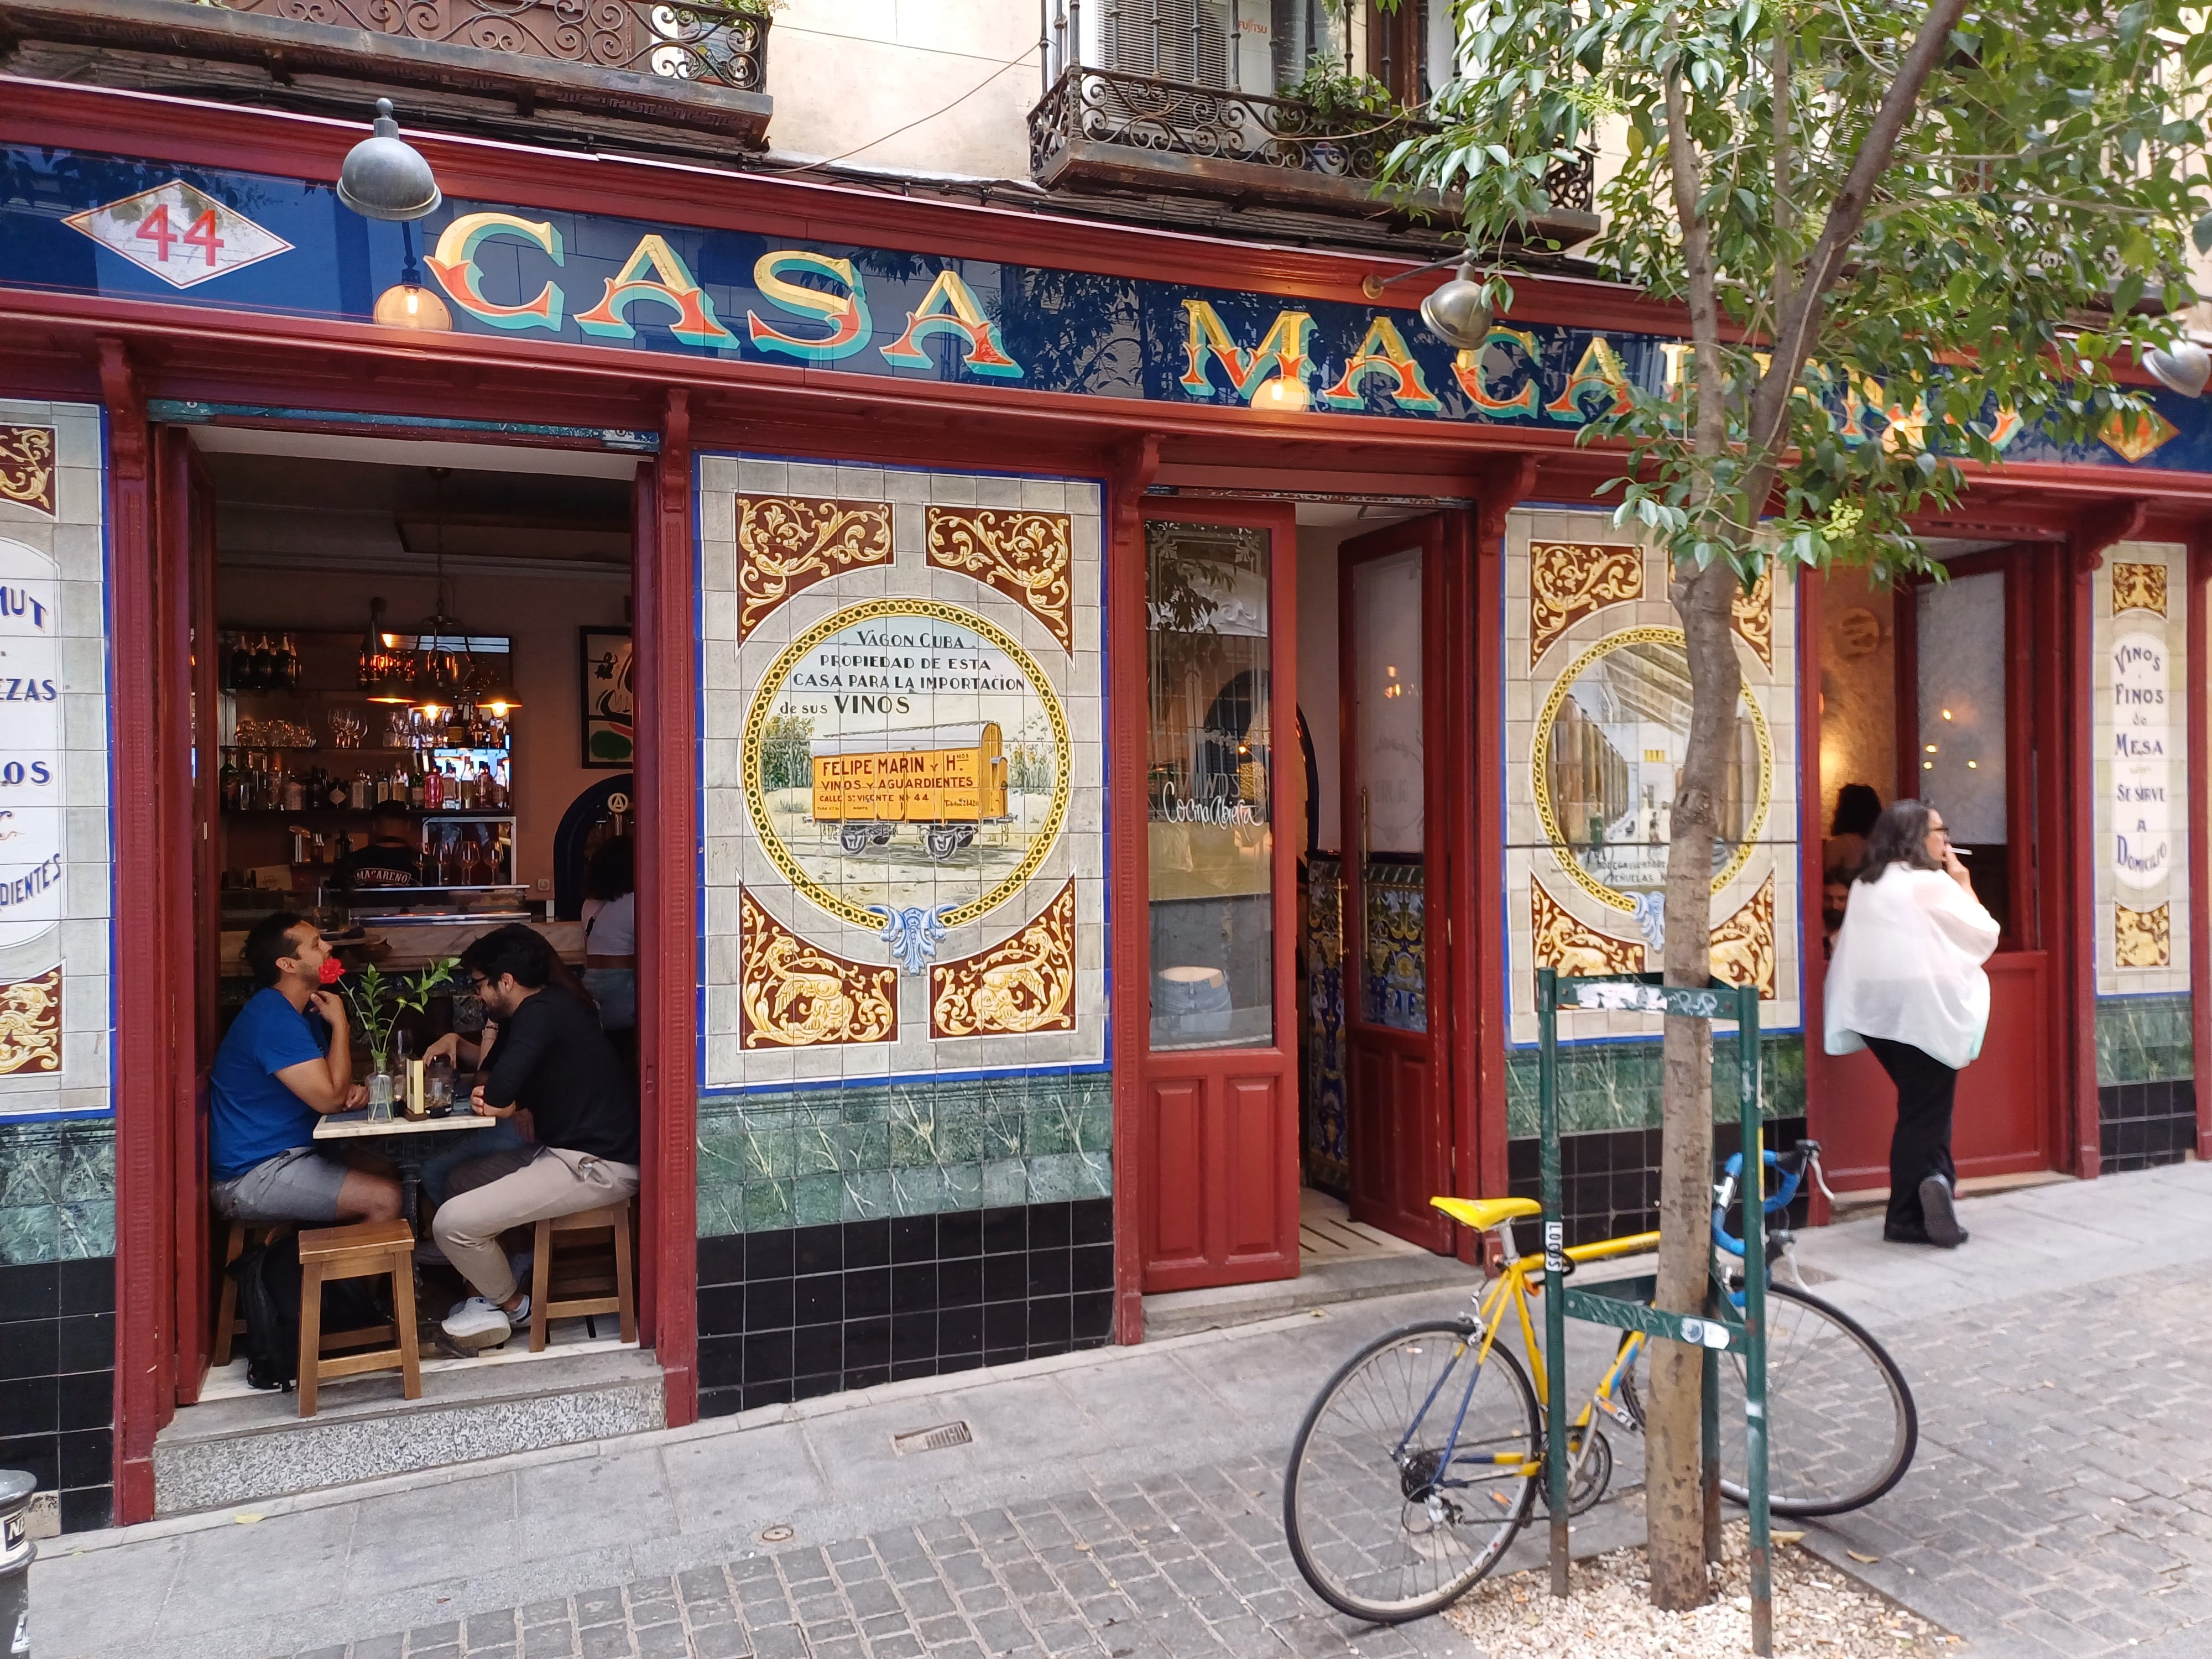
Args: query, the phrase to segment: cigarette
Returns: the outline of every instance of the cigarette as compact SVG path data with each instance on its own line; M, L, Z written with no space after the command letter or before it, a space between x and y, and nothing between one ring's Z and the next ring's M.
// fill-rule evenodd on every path
M1963 860L1971 859L1972 855L1971 850L1964 848L1959 847L1954 844L1951 849L1954 855Z

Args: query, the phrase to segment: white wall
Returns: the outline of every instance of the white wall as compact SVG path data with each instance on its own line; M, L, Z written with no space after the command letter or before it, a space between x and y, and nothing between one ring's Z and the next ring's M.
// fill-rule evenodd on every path
M854 163L997 178L1028 178L1027 118L1042 92L1037 49L1041 18L1034 0L791 0L769 30L768 89L775 104L771 140L775 151L811 158L849 158Z

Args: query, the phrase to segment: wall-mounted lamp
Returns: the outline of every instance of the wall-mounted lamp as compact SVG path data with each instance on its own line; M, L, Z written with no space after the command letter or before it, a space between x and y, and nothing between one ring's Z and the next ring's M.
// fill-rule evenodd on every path
M2170 351L2154 348L2144 354L2143 365L2161 385L2184 397L2194 398L2201 395L2212 377L2212 356L2202 346L2185 337L2179 339Z
M399 137L392 100L380 98L370 137L356 144L344 159L337 187L339 200L366 218L407 222L425 216L441 205L442 195L426 158Z
M1428 328L1448 343L1462 350L1480 351L1486 346L1492 325L1492 313L1485 285L1477 280L1472 262L1461 264L1457 275L1424 298L1419 310Z

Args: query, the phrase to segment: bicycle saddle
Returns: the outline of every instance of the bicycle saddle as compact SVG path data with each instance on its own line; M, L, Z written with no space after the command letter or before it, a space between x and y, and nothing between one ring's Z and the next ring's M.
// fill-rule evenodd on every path
M1510 1219L1540 1214L1542 1206L1536 1200L1526 1198L1480 1199L1474 1200L1449 1197L1431 1197L1431 1205L1455 1221L1480 1231L1488 1231Z

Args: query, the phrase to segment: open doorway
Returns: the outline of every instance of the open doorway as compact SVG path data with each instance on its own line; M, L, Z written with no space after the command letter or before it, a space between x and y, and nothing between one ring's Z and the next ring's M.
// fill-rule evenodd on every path
M1886 585L1857 570L1831 571L1822 581L1819 731L1824 954L1831 952L1874 815L1893 799L1915 796L1940 809L1968 866L1976 896L2002 927L1999 946L1987 963L1992 1010L1981 1060L1960 1076L1954 1152L1961 1177L2014 1175L2051 1168L2056 1144L2063 984L2050 947L2059 910L2060 860L2038 855L2048 833L2057 717L2032 667L2054 630L2050 559L2033 547L1937 543L1948 580ZM1886 1189L1893 1087L1868 1053L1825 1061L1828 1098L1850 1105L1828 1113L1821 1133L1832 1185L1858 1200Z
M198 529L193 538L195 947L202 976L192 1164L179 1184L179 1401L196 1403L156 1443L156 1479L175 1509L286 1490L281 1449L260 1462L258 1491L232 1490L217 1443L302 1427L294 1396L252 1389L229 1258L285 1239L286 1222L219 1199L242 1158L234 1121L210 1118L206 1079L225 1036L266 979L246 949L257 925L281 913L302 917L343 976L352 1080L367 1102L314 1117L313 1155L388 1179L416 1242L411 1268L423 1397L416 1406L449 1410L526 1395L596 1393L614 1413L597 1431L659 1421L659 1380L637 1341L640 1200L629 1200L624 1228L563 1241L549 1256L544 1330L519 1316L507 1342L465 1358L441 1349L444 1316L477 1291L432 1237L437 1208L466 1189L485 1134L465 1134L489 1009L455 958L493 929L516 926L537 939L548 986L581 1000L613 1052L603 1092L624 1091L635 1125L637 1026L630 633L637 460L617 453L410 441L210 425L188 433ZM397 1370L320 1384L318 1415L383 1437L371 1461L441 1461L389 1423L409 1408ZM501 1451L565 1437L552 1413L487 1413ZM533 1228L498 1235L518 1291L539 1286ZM370 1282L369 1328L396 1344L396 1312ZM529 1123L497 1121L517 1158L534 1151ZM562 1312L563 1301L623 1303L591 1314Z

